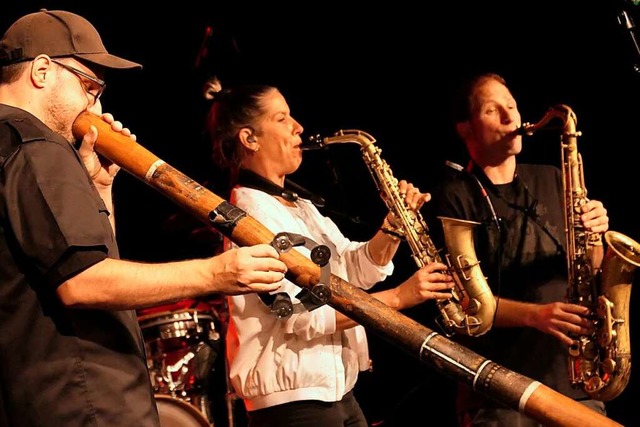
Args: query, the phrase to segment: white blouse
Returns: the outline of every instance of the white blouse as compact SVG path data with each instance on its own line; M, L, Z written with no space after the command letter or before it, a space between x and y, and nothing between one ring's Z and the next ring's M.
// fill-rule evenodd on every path
M344 331L336 331L336 312L331 306L325 305L311 311L302 311L280 320L256 294L228 297L230 320L226 339L230 380L236 392L245 402L248 411L299 400L338 401L354 387L359 371L368 369L370 364L365 329L360 325ZM332 220L322 215L312 203L301 198L295 201L295 207L287 207L271 196L259 190L237 186L232 192L230 202L244 211L274 233L286 232L302 235L319 245L325 245L332 251L329 263L331 273L360 288L369 289L393 272L393 262L381 267L375 264L368 253L367 242L352 242L343 235ZM276 292L286 292L294 303L299 302L295 297L303 289L285 278ZM308 257L311 249L296 245L293 249Z

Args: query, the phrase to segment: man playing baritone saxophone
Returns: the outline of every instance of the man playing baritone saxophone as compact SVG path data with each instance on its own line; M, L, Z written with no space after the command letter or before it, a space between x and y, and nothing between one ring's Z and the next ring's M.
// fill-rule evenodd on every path
M565 248L563 182L560 168L548 165L519 164L516 159L522 148L522 137L515 131L522 124L516 101L501 76L489 73L475 76L462 84L453 102L453 116L457 133L464 143L470 158L467 167L453 174L436 188L428 210L434 238L443 242L437 215L477 221L485 225L476 228L476 251L498 303L493 328L481 337L453 337L466 346L507 368L530 377L602 413L606 411L603 402L593 400L580 389L571 386L567 365L569 345L573 342L571 337L593 332L593 323L587 318L588 308L565 302L568 284ZM459 426L539 426L535 420L473 392L468 386L459 383L457 401ZM606 210L600 201L590 200L582 208L581 220L585 228L597 234L607 231L609 222ZM594 250L596 266L602 263L603 249L601 245Z
M229 360L231 382L237 394L244 399L251 427L336 427L340 426L367 427L368 422L352 392L359 372L370 367L365 329L328 305L305 308L281 319L270 310L274 303L254 295L229 299L230 321L227 337L227 353ZM307 257L314 244L327 246L331 251L328 265L332 274L367 290L393 272L392 259L402 241L394 235L379 231L367 242L349 241L331 219L322 215L312 202L315 198L298 190L298 194L286 190L292 183L285 178L298 169L302 162L301 135L304 128L291 116L288 104L279 90L269 86L238 86L216 94L208 119L215 157L220 165L231 169L233 186L230 201L276 233L293 233L312 240L311 247L297 245L296 249ZM451 275L440 273L447 267L439 262L424 266L396 288L373 293L374 297L395 309L409 308L426 300L447 298L453 285ZM430 197L405 181L399 181L399 189L410 209L419 209ZM285 279L278 291L296 302L302 288Z

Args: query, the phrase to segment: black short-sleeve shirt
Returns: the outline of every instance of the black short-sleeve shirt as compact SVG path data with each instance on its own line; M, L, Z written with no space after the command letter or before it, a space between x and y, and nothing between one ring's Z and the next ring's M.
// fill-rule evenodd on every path
M453 174L436 189L429 206L431 223L437 226L432 229L434 239L439 247L444 247L444 235L436 216L444 216L480 222L474 232L474 243L481 268L495 296L533 303L565 301L568 286L564 228L564 201L561 171L556 166L519 164L513 183L494 186L480 169L475 168ZM584 392L571 386L568 374L568 348L554 337L531 328L492 328L487 334L477 337L455 336L455 340L509 369L539 381L552 388L575 399L587 398ZM461 410L496 404L481 396L470 393L463 385L459 400Z
M19 109L0 105L0 399L0 425L21 426L158 426L159 422L148 377L143 342L135 311L113 311L65 308L56 296L56 289L62 282L107 257L118 258L118 252L107 209L92 183L74 147L33 116Z

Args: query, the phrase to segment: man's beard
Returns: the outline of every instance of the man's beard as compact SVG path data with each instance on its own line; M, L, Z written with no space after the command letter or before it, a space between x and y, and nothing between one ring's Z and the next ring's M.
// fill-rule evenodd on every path
M73 122L77 116L71 109L68 103L63 102L64 96L60 96L61 92L57 89L55 95L49 99L49 101L44 109L44 122L51 130L60 135L71 144L75 143L75 138L73 135L72 128Z

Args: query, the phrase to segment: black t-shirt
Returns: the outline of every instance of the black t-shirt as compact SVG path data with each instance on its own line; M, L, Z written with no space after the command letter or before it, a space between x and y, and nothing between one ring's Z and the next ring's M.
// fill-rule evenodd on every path
M481 170L461 171L452 175L433 192L433 199L427 207L434 241L439 248L444 248L443 232L437 215L480 222L475 228L474 243L482 271L499 303L499 297L538 304L565 300L568 286L564 228L564 201L561 171L555 166L519 164L512 184L493 185ZM452 338L481 355L509 369L531 378L575 399L588 398L584 392L571 386L568 374L568 347L555 338L532 328L493 328L487 334L475 338L455 334ZM462 384L458 399L461 410L496 404L471 392Z
M107 209L92 183L75 149L32 115L16 108L0 105L0 395L0 425L21 426L78 426L82 425L127 426L158 426L159 422L147 371L143 342L135 311L112 311L65 308L56 296L56 289L63 281L107 257L118 258L118 252Z

